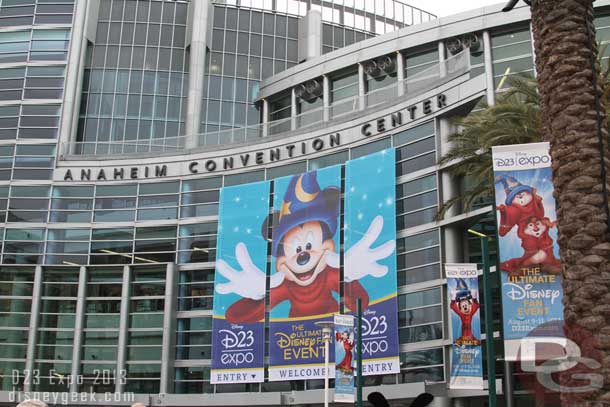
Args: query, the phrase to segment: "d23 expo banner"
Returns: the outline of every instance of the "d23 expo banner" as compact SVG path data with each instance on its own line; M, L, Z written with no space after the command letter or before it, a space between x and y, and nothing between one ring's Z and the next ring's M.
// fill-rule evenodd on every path
M363 375L371 375L395 373L400 372L399 357L397 319L397 286L395 242L396 237L395 178L395 149L388 149L346 163L344 247L345 312L356 313L356 302L359 297L362 301L363 316L362 335L363 359Z
M500 259L505 347L506 360L529 359L533 355L525 355L520 345L524 337L563 337L560 323L563 319L561 266L557 241L556 212L552 181L551 160L548 143L530 144L494 147L493 156Z
M213 336L211 379L212 384L263 382L264 378L265 310L266 269L267 259L267 241L262 226L269 211L269 203L270 182L262 182L221 189L219 212L213 317Z
M269 305L269 381L278 381L324 378L324 346L322 330L314 324L319 321L332 321L333 315L339 311L340 274L339 267L339 219L341 203L341 166L336 166L274 180L274 202L270 300ZM334 347L330 347L330 360L333 361ZM330 374L334 376L334 369L332 364Z
M335 384L334 401L352 403L355 401L354 392L354 371L356 360L355 356L356 350L356 345L354 327L354 317L349 315L334 315L334 322L335 369Z
M477 264L445 264L447 283L448 300L451 311L452 350L450 388L455 389L483 389L483 372L481 340L481 325Z

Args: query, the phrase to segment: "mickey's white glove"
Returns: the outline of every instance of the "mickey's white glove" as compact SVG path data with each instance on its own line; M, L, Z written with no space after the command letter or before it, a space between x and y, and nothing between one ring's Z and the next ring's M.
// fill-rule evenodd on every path
M370 275L377 278L382 277L388 272L388 267L383 265L378 264L378 261L384 259L389 256L394 252L396 244L394 240L387 241L377 248L372 249L371 247L382 231L383 225L383 217L377 215L371 223L367 231L362 238L345 253L345 258L344 277L346 282L358 280L365 276Z
M265 290L266 274L253 264L252 260L244 243L238 243L235 250L236 260L243 270L239 271L234 269L227 263L223 260L218 260L217 265L217 269L220 274L230 281L229 282L216 285L216 291L221 294L229 294L233 293L245 298L256 300L262 300L265 296ZM276 273L271 279L271 289L280 285L284 277L284 273Z

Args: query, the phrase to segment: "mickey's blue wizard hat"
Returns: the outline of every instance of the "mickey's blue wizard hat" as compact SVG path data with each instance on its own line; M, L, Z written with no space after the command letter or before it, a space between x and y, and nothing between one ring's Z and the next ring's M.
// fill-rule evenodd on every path
M472 299L472 295L469 288L467 284L463 279L459 278L457 281L456 290L457 288L456 297L456 301L466 300L470 300Z
M527 192L531 194L533 193L533 188L530 186L524 185L511 176L497 176L496 179L496 183L501 183L505 190L506 198L505 202L507 206L511 206L512 202L516 195L522 192Z
M278 248L284 236L290 229L307 222L316 221L323 222L327 226L331 236L335 235L340 208L340 189L336 187L329 187L322 190L318 184L316 170L292 177L283 198L280 211L274 214L274 224L272 250L272 255L278 257Z

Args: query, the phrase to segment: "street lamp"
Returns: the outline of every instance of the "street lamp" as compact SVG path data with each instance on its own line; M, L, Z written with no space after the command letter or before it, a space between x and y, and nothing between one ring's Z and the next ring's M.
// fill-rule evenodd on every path
M489 407L494 407L497 405L496 384L495 361L495 356L493 328L492 301L490 268L489 249L489 236L469 228L468 232L480 238L482 254L483 274L484 298L485 303L484 306L485 314L487 362L488 374L488 403Z
M331 336L332 331L334 327L334 321L319 321L314 324L322 329L323 338L325 347L324 348L325 365L324 390L324 406L328 407L329 403L329 399L328 395L329 391L329 356Z

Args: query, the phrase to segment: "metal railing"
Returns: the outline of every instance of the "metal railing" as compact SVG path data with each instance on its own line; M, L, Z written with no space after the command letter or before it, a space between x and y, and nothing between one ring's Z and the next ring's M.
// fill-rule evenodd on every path
M342 22L341 27L369 32L375 34L382 34L392 31L397 28L418 24L436 19L436 15L417 7L412 6L402 0L294 0L275 2L260 0L212 0L212 4L220 6L228 6L268 11L296 16L304 16L311 9L322 9L322 20L327 23L335 23ZM372 18L375 23L365 24L365 18L354 18L355 15L362 17ZM353 21L350 26L347 21ZM393 27L387 31L386 27ZM352 18L345 17L346 14Z
M406 79L367 93L363 96L358 95L339 100L329 106L311 110L296 116L256 125L204 133L196 135L198 149L207 149L260 142L262 139L273 140L300 133L324 128L342 121L348 121L361 115L363 110L376 110L395 104L401 100L414 97L451 80L469 71L470 65L470 51L466 49L460 53ZM67 146L62 146L62 150L65 155L120 155L150 153L160 153L183 152L187 150L187 135L169 138L126 141L100 142L77 142Z

